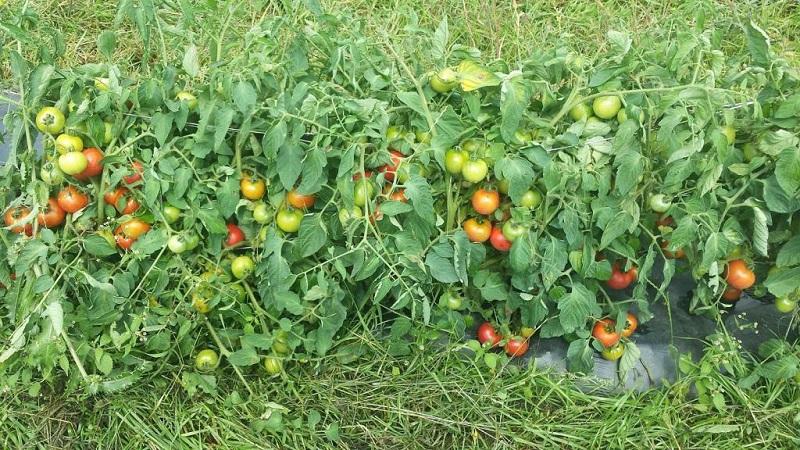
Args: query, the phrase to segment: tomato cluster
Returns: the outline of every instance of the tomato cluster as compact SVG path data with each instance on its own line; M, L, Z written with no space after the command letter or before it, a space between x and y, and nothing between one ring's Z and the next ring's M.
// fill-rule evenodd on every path
M638 327L639 322L637 316L631 312L627 312L624 326L619 332L617 329L617 324L615 320L608 318L604 318L596 321L592 329L592 336L602 348L601 355L604 359L611 361L619 360L623 355L625 351L625 344L624 340L630 338L634 333Z

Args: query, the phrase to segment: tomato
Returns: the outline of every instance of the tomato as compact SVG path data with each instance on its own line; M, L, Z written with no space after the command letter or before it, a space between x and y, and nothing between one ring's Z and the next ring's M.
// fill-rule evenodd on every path
M108 204L114 206L117 211L124 215L132 214L139 209L140 205L138 201L129 193L128 189L123 187L119 187L113 191L106 192L104 195L104 201Z
M273 376L281 373L283 369L281 359L271 356L264 359L264 367L267 374Z
M240 191L245 198L251 200L260 200L265 195L266 189L266 184L264 180L254 175L248 174L242 174L242 177L240 181Z
M670 208L672 203L668 200L664 194L654 194L649 197L648 202L650 207L654 212L659 213L664 213Z
M497 346L502 339L502 336L500 335L492 324L488 322L484 322L478 327L476 335L477 335L477 339L482 345L487 342L491 342L493 347Z
M672 217L668 215L660 215L656 222L655 222L657 227L671 227L674 225L674 221Z
M132 175L130 175L123 177L123 182L129 185L137 182L142 179L143 171L143 165L138 161L132 161L131 167Z
M507 239L504 235L502 231L502 227L495 226L491 231L490 240L491 245L497 250L503 252L509 251L513 243Z
M47 228L54 228L60 226L65 222L66 212L60 207L56 198L50 198L48 201L48 209L44 212L40 212L37 219L40 226Z
M251 274L254 269L254 261L250 256L242 255L237 257L232 261L231 266L231 271L234 276L238 279L245 279Z
M247 298L247 294L245 289L242 285L237 283L238 284L231 284L227 286L225 291L226 299L237 302L242 302Z
M181 210L171 205L166 205L162 211L162 215L165 221L169 224L175 223L179 219L181 215Z
M58 204L62 209L68 213L74 213L79 211L88 205L89 201L88 196L73 186L67 186L58 193L57 200Z
M431 88L438 93L446 93L458 86L458 75L452 68L444 68L431 77L430 82Z
M755 283L756 279L754 272L750 270L742 259L736 259L729 262L726 271L726 280L729 286L742 290L749 288Z
M490 215L496 211L499 206L500 199L497 191L480 188L474 192L471 198L471 203L475 211L483 215Z
M627 314L625 327L621 333L623 337L629 338L636 330L638 326L638 319L633 313L629 312Z
M338 217L340 222L343 226L347 226L351 221L364 216L361 209L355 205L351 209L341 208L338 213Z
M627 288L630 284L636 280L638 275L638 269L634 266L626 272L621 271L617 262L612 267L612 274L607 283L610 288L619 290Z
M403 189L398 189L390 194L389 197L390 200L400 202L406 203L409 201L408 200L405 195L405 190Z
M450 310L457 310L461 309L463 302L463 298L459 295L453 291L447 290L440 297L439 302L440 306L444 307Z
M150 230L150 225L143 221L137 218L133 218L122 223L115 231L115 235L136 240Z
M88 161L85 155L79 151L69 152L59 156L58 164L61 171L69 175L77 175L84 171L88 165Z
M787 297L777 297L775 301L775 305L778 311L782 313L790 313L794 312L797 308L798 304L796 300L793 300Z
M604 349L601 353L601 356L605 359L609 361L617 361L623 356L625 348L623 343L617 343L617 344L609 348Z
M615 117L620 110L622 105L621 100L618 96L600 96L602 97L595 98L592 105L592 108L594 115L601 119L607 120Z
M490 222L479 217L480 218L471 218L466 220L463 224L463 228L468 238L471 242L480 243L487 241L490 237L492 230L492 226Z
M268 205L263 202L259 202L253 210L253 218L257 223L262 224L269 224L272 220L272 213Z
M429 144L431 141L431 133L428 131L422 131L419 130L415 131L415 138L417 142L424 144Z
M287 193L286 198L288 204L295 208L301 209L305 209L313 207L317 198L312 194L307 195L298 193L294 188Z
M509 191L509 181L506 179L501 179L496 182L496 186L498 191L504 195L508 195Z
M461 174L465 163L469 159L469 155L466 151L454 149L451 149L446 152L445 157L445 167L446 171L452 175L456 175Z
M18 207L14 208L11 208L6 211L4 215L4 222L11 232L19 234L24 233L30 236L33 230L31 223L25 223L21 222L31 213L31 210L25 207Z
M186 251L191 250L199 243L199 238L196 234L192 233L185 235L181 234L177 234L170 237L167 243L168 247L173 253L180 254Z
M529 348L529 344L527 340L518 336L517 338L510 338L507 342L504 348L506 354L510 357L519 357L523 356L527 352Z
M63 173L56 164L51 163L53 162L48 161L41 167L40 172L40 177L46 184L51 185L57 185L61 183L64 178Z
M487 145L485 141L475 138L471 138L463 141L460 144L462 151L467 152L467 155L481 155L485 150Z
M745 161L749 162L753 159L759 155L759 151L755 144L749 142L745 143L742 149L743 156Z
M585 119L587 119L593 115L592 108L586 104L582 103L572 107L569 112L570 117L575 121L579 121Z
M65 122L65 116L60 110L54 107L42 107L36 115L35 122L36 126L42 133L55 134L59 133L63 130Z
M217 354L214 350L210 349L204 349L199 352L196 356L195 361L195 367L198 371L205 372L212 371L218 367L219 363L219 358Z
M243 231L237 225L232 223L228 223L227 226L228 233L224 244L227 247L235 246L241 242L245 239L245 235Z
M283 355L289 354L292 351L288 344L288 334L285 330L280 330L275 333L273 341L272 348L276 353Z
M505 237L508 241L513 242L520 237L524 235L527 231L526 227L513 221L506 221L502 228L502 232Z
M299 230L303 218L303 214L299 209L285 208L280 208L276 217L276 223L279 229L287 233L293 233Z
M90 147L83 150L83 153L87 160L87 168L78 174L74 175L75 178L82 181L87 181L89 178L97 176L101 174L103 169L103 161L104 155L102 151L94 147Z
M406 134L405 129L401 126L391 126L387 128L386 135L386 140L391 143L396 140L403 139Z
M730 125L725 125L720 128L720 132L725 135L728 144L730 145L734 144L736 137L736 131L734 127Z
M679 248L673 252L673 251L668 250L669 245L669 241L663 239L660 244L662 250L665 257L669 259L681 259L685 257L685 253L683 249Z
M399 169L401 165L404 158L403 154L395 150L391 150L390 153L391 160L392 162L381 167L379 170L384 173L384 178L389 181L393 181L395 179L395 175Z
M182 90L176 94L176 99L186 104L189 110L190 111L194 110L198 104L196 96L189 92L184 90Z
M533 209L537 207L541 204L542 200L542 195L538 191L534 190L529 190L524 193L519 202L519 206L528 208Z
M71 152L79 152L83 151L84 147L83 141L79 136L71 135L65 133L58 136L55 141L55 146L58 153L63 154Z
M358 172L352 175L354 176L352 177L353 181L358 181L362 179L370 179L373 175L371 171L367 170L363 173Z
M620 334L615 331L616 324L614 320L605 317L604 319L598 320L595 324L592 331L592 335L603 347L608 348L617 344L621 338Z
M359 207L364 207L368 201L372 199L374 195L374 187L370 180L366 178L362 178L355 182L354 199L354 204Z
M485 179L488 173L488 164L483 160L472 160L466 161L463 165L461 173L464 180L473 183L478 183Z
M723 293L722 296L723 301L728 302L726 303L731 303L735 302L739 300L741 295L741 290L730 287L727 287Z

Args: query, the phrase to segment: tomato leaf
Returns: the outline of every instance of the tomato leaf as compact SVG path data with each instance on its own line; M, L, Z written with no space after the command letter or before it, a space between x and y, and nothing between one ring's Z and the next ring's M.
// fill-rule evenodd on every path
M588 339L576 339L571 342L567 350L567 359L569 370L579 373L587 373L591 371L594 365L593 352Z
M796 235L783 245L779 251L776 260L776 265L779 267L785 267L794 266L800 264L800 235Z
M522 72L518 71L513 71L505 77L501 85L500 98L500 109L501 117L500 130L504 141L508 143L514 142L515 138L515 133L520 126L521 121L530 101L531 90L527 84Z
M571 292L559 300L558 304L559 314L559 321L565 332L568 333L572 332L579 328L584 326L588 318L601 316L601 310L597 303L595 296L581 283L573 283Z
M333 337L339 330L343 324L347 314L347 310L338 298L328 297L320 303L317 312L320 324L319 328L310 332L308 336L310 341L315 342L315 348L318 355L324 356L333 345Z
M300 226L296 243L298 251L301 257L307 257L317 252L324 246L328 239L328 235L327 230L322 221L319 214L304 216Z
M182 66L185 72L192 77L196 77L199 73L200 69L198 59L198 51L196 45L190 45L186 50L182 62Z
M788 295L800 288L800 267L795 267L790 269L778 271L768 276L767 280L764 283L769 292L778 297Z
M98 235L91 235L83 239L83 245L85 250L92 255L102 257L118 253L116 247L111 245L106 239Z
M766 257L768 252L768 241L769 235L768 224L768 220L767 216L761 208L755 207L753 209L754 218L753 227L753 237L752 242L754 250L759 254Z
M770 65L771 61L770 54L770 43L769 38L765 32L752 21L744 26L748 49L750 53L752 62L755 65L766 68Z

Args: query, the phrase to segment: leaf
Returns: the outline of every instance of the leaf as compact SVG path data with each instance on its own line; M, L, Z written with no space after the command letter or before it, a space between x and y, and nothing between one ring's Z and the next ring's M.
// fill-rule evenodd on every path
M199 73L200 69L198 60L197 47L194 45L190 45L186 50L182 62L182 67L185 72L192 77L196 77Z
M465 92L470 92L480 88L487 87L496 86L501 83L501 79L496 75L473 61L465 60L458 65L457 71L462 90Z
M768 275L767 279L764 283L769 292L778 297L789 295L799 288L800 290L800 266L786 270L777 271L772 274Z
M149 255L165 247L168 238L166 230L162 229L156 229L148 232L136 240L132 247L132 249L145 255Z
M496 162L494 169L498 177L509 181L509 195L514 202L519 202L524 194L531 186L535 178L535 175L532 164L527 160L518 156L509 154Z
M417 92L413 91L407 92L400 92L396 94L399 100L407 106L416 112L421 117L426 117L426 113L424 105L424 100Z
M429 270L432 277L436 280L443 283L457 283L459 279L452 261L446 255L452 255L452 248L446 243L440 243L433 247L431 251L426 255L425 263Z
M440 61L444 61L448 40L449 42L449 32L447 16L445 15L437 27L433 35L431 45L432 43L431 55L434 60Z
M503 279L499 273L486 270L481 270L473 277L473 284L478 287L483 298L488 301L504 301L508 299L508 291Z
M197 216L208 232L214 234L227 234L227 227L225 222L221 216L219 210L210 206L206 206L197 210Z
M559 300L558 304L559 314L559 321L565 332L569 333L583 327L589 318L601 315L601 310L597 303L595 296L582 283L573 283L571 292Z
M98 235L94 234L83 239L83 245L85 250L91 255L101 257L112 255L117 253L117 248L113 246L104 238Z
M589 339L577 339L570 342L567 352L567 361L569 365L569 370L579 373L587 373L592 370L594 363L592 356L593 355L593 351L589 344Z
M53 329L52 336L60 336L63 330L63 322L64 314L62 306L60 301L56 300L49 303L45 312L45 315L50 319Z
M301 223L296 244L302 258L307 257L317 252L324 246L328 239L327 229L323 225L320 214L316 214L304 216Z
M151 119L151 124L153 128L156 139L162 146L165 142L172 128L173 120L173 115L160 112L156 112Z
M247 113L255 106L257 99L257 94L251 83L241 79L233 88L232 98L238 110L242 113Z
M625 233L633 220L630 215L623 211L619 211L605 227L601 238L600 249L606 248L611 242Z
M545 289L549 289L559 277L564 270L568 261L567 248L564 241L548 236L540 242L540 249L542 256L540 268Z
M433 202L434 204L430 186L424 178L414 173L405 184L405 194L409 201L412 205L417 215L424 220L433 223L436 218Z
M776 259L776 265L779 267L783 267L794 266L800 264L800 235L795 235L787 242L780 249Z
M775 175L778 183L784 191L789 197L793 197L797 193L800 188L800 153L795 149L788 149L783 151L775 165Z
M775 176L772 176L763 182L764 186L763 193L763 197L769 210L773 212L782 213L791 213L800 209L800 200L788 196L780 186Z
M110 30L106 30L99 35L97 39L98 50L104 55L106 59L110 60L112 59L112 55L116 47L116 35L114 31Z
M618 373L620 380L625 380L629 371L636 367L639 363L641 355L639 349L633 341L629 341L624 344L625 345L624 352L619 362Z
M317 316L319 319L320 327L309 335L310 339L312 337L316 339L316 351L320 356L324 356L333 345L333 338L343 324L347 314L347 310L343 304L337 299L330 297L322 301L319 305Z
M747 44L753 64L765 68L769 68L770 64L769 49L770 51L770 43L768 35L752 21L744 26L747 40Z
M253 348L245 348L238 350L231 353L226 358L229 363L235 366L250 366L259 363L259 358L256 352Z
M515 133L520 126L521 121L530 101L531 91L524 79L522 72L518 71L514 71L505 78L502 83L500 95L501 129L501 134L505 142L514 142Z
M632 38L626 33L621 32L613 30L608 30L607 35L609 42L613 45L614 49L619 55L620 58L626 54L627 54L630 49L632 42Z
M48 253L48 247L40 240L28 240L20 252L14 267L16 273L20 274L25 273L39 260L44 260Z
M768 250L768 241L769 233L766 213L762 209L755 207L753 209L754 217L752 244L755 251L762 256L767 256Z

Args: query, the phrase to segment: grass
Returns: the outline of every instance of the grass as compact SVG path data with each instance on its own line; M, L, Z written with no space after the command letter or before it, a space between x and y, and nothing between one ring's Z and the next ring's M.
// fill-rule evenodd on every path
M238 394L245 391L230 373L219 374L218 394L188 396L180 384L180 373L169 379L160 374L118 394L92 397L78 393L62 394L57 388L34 397L24 392L5 392L0 401L0 447L5 448L338 448L625 448L790 448L798 445L797 430L800 425L800 387L777 383L745 392L737 389L733 380L715 373L728 392L726 407L719 410L688 395L695 378L691 375L664 389L610 396L605 389L585 390L585 380L510 366L495 374L459 355L454 348L422 350L407 358L398 359L388 356L382 344L365 335L361 337L372 351L361 360L342 365L330 357L316 366L293 367L284 380L249 377L260 397L246 400ZM793 0L759 2L706 0L659 2L654 0L565 2L553 0L516 1L448 0L423 3L418 0L320 0L326 10L345 11L364 18L367 30L377 39L405 39L415 26L434 29L446 14L454 41L480 48L486 56L518 60L535 47L565 45L589 57L603 49L608 29L628 30L633 36L670 31L673 24L694 22L702 11L707 26L722 30L732 53L744 47L738 24L751 16L772 36L775 49L791 57L800 49L800 6ZM131 21L122 21L112 61L133 74L160 60L179 60L187 43L215 39L208 31L227 21L226 52L231 55L241 51L244 34L259 18L280 13L287 1L218 2L239 6L230 14L204 8L208 2L190 2L198 7L193 22L168 7L160 11L163 27L150 48L154 55L145 63L141 62L147 51ZM10 0L0 11L0 18L27 2L33 13L28 28L33 42L64 43L60 64L79 64L102 61L95 44L99 35L113 26L117 4L92 0L42 1ZM0 85L8 79L7 61L0 59ZM33 56L33 45L21 48L27 56ZM176 26L184 20L189 24L185 33Z

